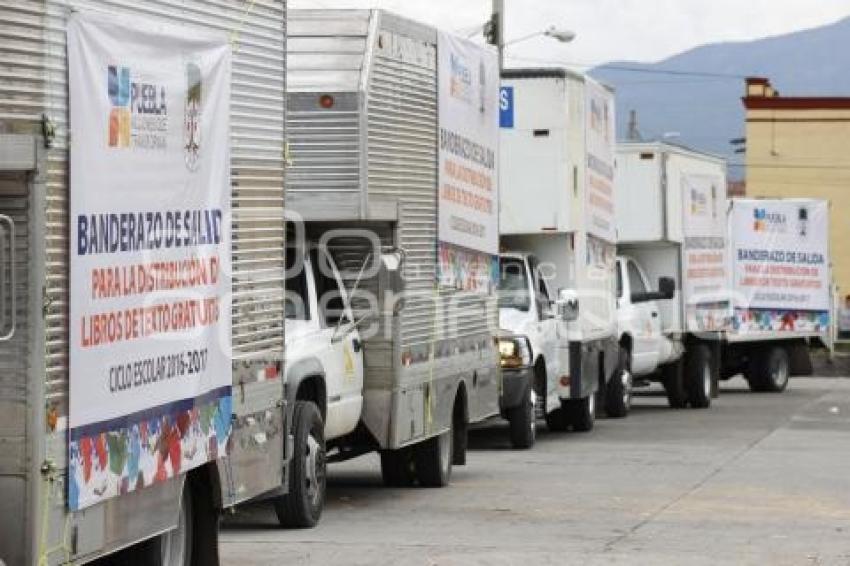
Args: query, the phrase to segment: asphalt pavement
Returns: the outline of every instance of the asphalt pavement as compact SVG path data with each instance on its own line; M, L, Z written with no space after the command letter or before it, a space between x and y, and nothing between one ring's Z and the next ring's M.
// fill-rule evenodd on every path
M590 434L549 434L542 423L536 447L528 452L509 449L506 425L498 421L471 432L468 466L455 468L451 487L442 490L383 488L376 455L331 467L327 505L320 525L313 530L289 531L278 529L272 508L262 503L245 507L226 519L222 536L222 564L242 566L261 565L514 565L531 566L577 564L713 565L720 564L850 566L850 379L797 378L785 394L751 394L741 379L724 384L721 398L707 411L673 411L661 395L640 395L628 420L600 420Z

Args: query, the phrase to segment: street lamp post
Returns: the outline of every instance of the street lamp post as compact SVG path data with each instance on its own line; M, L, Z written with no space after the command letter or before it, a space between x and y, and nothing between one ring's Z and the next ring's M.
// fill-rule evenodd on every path
M504 67L505 37L505 0L493 0L492 4L491 35L493 41L498 48L499 56L499 64L500 72Z
M491 19L485 27L485 34L489 43L497 47L499 54L499 64L500 70L504 69L505 51L505 47L539 36L543 36L551 38L562 43L568 43L573 41L577 35L573 32L568 30L562 30L552 26L545 30L537 32L509 41L505 42L505 0L492 0L492 14Z

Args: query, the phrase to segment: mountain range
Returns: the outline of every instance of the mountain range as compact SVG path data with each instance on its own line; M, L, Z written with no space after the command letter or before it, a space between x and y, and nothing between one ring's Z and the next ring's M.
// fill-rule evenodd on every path
M593 69L591 75L616 89L618 106L618 137L625 140L629 129L630 111L636 111L638 128L642 138L648 140L663 139L726 157L730 164L730 178L739 179L743 176L743 156L735 153L731 140L744 136L744 110L741 100L745 90L745 76L768 77L781 94L789 96L850 96L850 17L832 24L813 29L753 41L710 44L690 50L656 63L612 62Z

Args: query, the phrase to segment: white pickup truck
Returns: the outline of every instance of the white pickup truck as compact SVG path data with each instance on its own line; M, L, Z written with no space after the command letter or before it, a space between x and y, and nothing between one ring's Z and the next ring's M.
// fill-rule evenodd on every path
M599 399L609 417L623 417L628 413L631 393L630 382L624 379L628 375L621 371L616 373L604 389L601 382L596 394L587 394L577 400L570 397L571 381L568 351L568 327L576 321L578 313L574 303L565 299L554 299L539 259L532 253L511 253L501 254L500 302L500 328L527 337L530 347L538 414L543 416L550 430L561 431L571 428L579 433L593 429Z
M363 346L352 313L346 290L334 261L325 249L315 245L291 246L286 255L287 265L285 312L286 346L285 380L287 401L294 407L292 432L297 448L290 483L289 493L277 499L275 507L280 522L287 527L313 527L321 517L326 490L326 443L352 433L359 423L363 404Z
M620 143L618 147L618 172L616 186L618 241L618 333L623 356L636 385L658 380L664 385L671 408L708 408L716 389L720 369L722 330L730 317L726 257L726 164L722 159L674 145L659 143ZM652 287L659 280L658 294Z
M614 93L585 76L563 69L510 69L502 73L503 116L499 151L510 158L501 159L500 230L501 240L500 329L530 338L538 404L550 430L588 431L593 428L597 410L603 406L608 416L621 417L627 415L629 398L618 359L614 270L616 253L612 194L615 168Z
M496 340L496 292L491 269L484 272L476 265L495 263L490 253L485 262L468 264L487 275L470 278L449 269L468 256L445 253L438 220L445 215L439 189L440 115L435 109L449 98L449 64L439 59L438 30L379 10L293 10L288 23L287 119L290 165L287 172L286 208L301 219L292 227L305 233L287 240L294 250L287 274L287 322L286 397L295 404L295 415L307 410L313 418L294 432L295 442L308 441L292 486L300 491L280 499L277 510L285 525L308 526L316 521L324 493L325 463L345 460L375 451L380 452L382 477L387 485L439 487L449 484L453 465L465 465L468 426L499 414L501 375ZM496 124L496 74L490 77L487 108ZM482 260L484 254L471 250L469 256ZM495 53L477 54L495 61ZM458 275L448 283L443 274Z
M623 360L623 369L630 388L634 383L641 384L651 380L658 380L664 386L670 405L675 408L682 408L689 405L695 408L707 408L711 403L714 381L711 349L702 344L694 344L686 354L684 343L680 337L664 332L662 324L660 301L673 300L677 292L674 278L660 277L657 291L653 291L649 280L640 264L630 257L619 257L617 261L618 303L618 322Z

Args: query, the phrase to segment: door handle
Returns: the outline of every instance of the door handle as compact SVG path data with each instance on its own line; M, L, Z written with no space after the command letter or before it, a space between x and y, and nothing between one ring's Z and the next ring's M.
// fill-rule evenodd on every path
M363 347L362 342L358 339L356 338L352 340L352 344L353 350L356 353L360 353Z
M659 313L657 312L652 312L652 318L657 318L659 317Z

